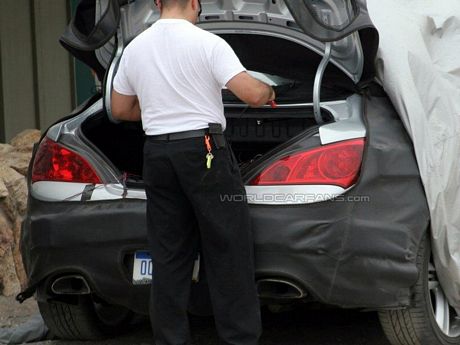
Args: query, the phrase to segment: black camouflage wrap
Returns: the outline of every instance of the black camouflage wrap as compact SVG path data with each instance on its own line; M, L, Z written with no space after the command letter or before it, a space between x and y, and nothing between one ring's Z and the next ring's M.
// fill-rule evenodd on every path
M337 200L308 205L288 206L251 206L256 254L256 273L258 277L283 277L302 286L318 301L343 307L378 309L406 307L411 304L411 289L418 277L415 259L423 235L428 229L429 213L411 142L394 109L386 97L373 97L364 100L368 135L361 177L356 186L346 194L345 198L367 197L369 201L351 202ZM68 273L77 273L86 277L94 293L111 303L126 306L138 312L147 313L147 305L149 286L135 286L131 284L132 252L147 248L145 212L145 200L126 200L79 202L45 202L29 197L28 213L24 221L21 246L24 261L32 290L39 282L43 285L38 298L46 298L46 285L49 278Z

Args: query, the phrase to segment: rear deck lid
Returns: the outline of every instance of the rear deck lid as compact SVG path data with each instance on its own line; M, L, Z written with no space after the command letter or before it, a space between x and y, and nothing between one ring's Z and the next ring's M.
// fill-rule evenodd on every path
M203 11L198 25L206 27L207 23L221 23L236 29L249 30L248 23L253 23L252 27L272 28L275 33L281 28L290 30L297 38L301 31L309 37L309 43L320 52L326 51L325 42L331 42L331 62L341 67L356 84L361 80L365 61L362 44L371 45L376 42L362 41L357 31L374 27L369 17L365 0L202 0ZM64 47L95 70L101 79L109 66L118 46L124 46L158 19L159 13L153 0L80 0L71 22L60 40ZM117 31L123 26L120 38L123 42L116 42Z
M356 83L360 82L366 69L366 64L373 63L373 53L366 56L365 51L375 51L378 43L378 38L376 34L367 36L364 43L361 38L359 31L374 28L369 16L365 0L220 0L202 0L203 11L199 24L205 28L212 28L212 23L222 22L222 27L249 31L268 30L278 34L290 35L294 38L306 41L316 51L321 54L326 54L326 42L330 42L331 48L330 61L340 68ZM369 57L372 61L366 61Z
M373 62L378 42L378 34L363 35L359 31L373 27L366 8L366 0L201 0L203 9L198 26L216 33L230 31L240 33L262 33L287 37L306 43L313 50L322 55L327 56L327 60L339 67L355 84L373 77ZM96 72L100 80L105 79L103 87L105 98L104 102L110 118L110 97L112 84L123 49L129 42L159 19L160 14L153 0L81 0L66 31L61 38L61 42L73 55L87 64Z
M95 71L99 79L102 80L111 61L115 46L115 38L120 21L120 7L128 1L126 0L80 0L73 14L71 21L63 34L60 38L60 42L72 55L86 64Z
M284 0L284 1L298 24L305 33L319 41L326 42L330 42L337 41L346 37L353 33L365 28L374 27L369 16L365 0Z

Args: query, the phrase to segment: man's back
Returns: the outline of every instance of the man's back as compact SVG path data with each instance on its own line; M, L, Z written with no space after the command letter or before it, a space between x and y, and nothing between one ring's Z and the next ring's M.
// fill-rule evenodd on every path
M115 91L129 95L137 95L142 111L143 125L147 135L152 135L206 128L209 123L220 123L225 127L221 90L233 76L245 70L228 44L218 36L205 31L182 19L160 19L157 23L136 38L125 50L114 85Z
M147 198L146 218L147 222L147 236L152 257L153 272L150 305L150 312L156 345L190 344L190 333L187 313L194 262L198 255L198 247L203 257L217 329L223 344L257 345L261 331L260 310L255 283L253 245L251 238L249 210L244 197L227 203L222 200L221 195L244 195L244 187L237 163L225 138L216 123L221 123L225 129L221 89L225 86L241 100L250 106L259 107L276 98L273 89L249 75L230 46L222 39L194 26L201 11L200 0L157 0L161 13L161 19L132 42L125 50L115 79L111 105L113 118L142 122L147 135L144 146L143 176Z

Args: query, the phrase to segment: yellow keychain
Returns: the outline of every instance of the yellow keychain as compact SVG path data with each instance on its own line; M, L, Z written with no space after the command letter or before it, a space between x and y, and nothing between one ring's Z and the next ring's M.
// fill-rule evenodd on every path
M208 151L208 153L206 156L206 165L207 169L211 169L211 166L212 160L214 157L212 153L211 152L212 148L210 140L210 136L208 135L205 136L205 141L206 147Z
M211 166L212 160L214 157L212 153L208 153L206 156L207 164L206 162L207 169L211 169Z

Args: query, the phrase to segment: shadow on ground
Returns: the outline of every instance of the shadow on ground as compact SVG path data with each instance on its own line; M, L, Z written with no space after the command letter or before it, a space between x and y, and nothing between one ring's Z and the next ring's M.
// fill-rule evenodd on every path
M299 308L295 310L274 314L264 309L263 316L264 333L259 345L371 345L389 345L382 333L376 313L361 313L353 311L331 309L325 310L313 310L305 308ZM128 333L116 339L110 339L98 342L85 342L51 341L35 343L37 345L119 345L125 344L134 345L145 345L152 344L152 338L147 319ZM194 345L218 345L218 340L212 318L204 317L192 317L191 322Z

